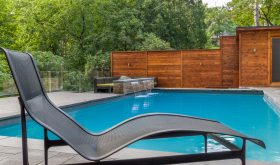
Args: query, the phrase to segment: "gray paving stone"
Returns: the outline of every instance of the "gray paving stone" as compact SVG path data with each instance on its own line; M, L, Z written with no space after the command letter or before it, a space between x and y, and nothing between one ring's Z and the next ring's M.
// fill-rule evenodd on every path
M258 161L254 161L250 160L246 162L248 162L248 165L279 165L280 163L266 162Z
M29 164L32 165L36 165L44 161L44 156L43 151L37 150L29 150ZM18 153L0 161L0 164L3 165L18 165L22 164L22 153ZM49 151L49 156L51 157L55 155L56 154L58 153L50 152Z
M21 148L22 144L22 142L21 138L15 137L7 137L9 138L1 139L0 142L0 146L15 147ZM42 140L32 139L28 139L28 148L30 149L34 149L43 150L44 144L43 146L43 142Z
M88 162L87 160L76 154L66 153L53 152L49 152L49 165L70 164L81 163ZM21 153L13 154L12 152L10 153L0 153L0 165L18 165L22 164L22 158ZM30 165L44 165L44 158L43 151L39 150L29 150L29 157ZM241 164L239 160L224 160L222 161L212 161L206 162L190 163L184 165L239 165ZM118 158L117 157L117 155L111 156L114 158L108 158L111 160L115 159L131 158L131 154L125 156L126 153L130 151L137 155L135 152L141 153L135 157L145 156L145 150L137 150L131 149L133 150L128 150L120 154ZM273 163L254 161L249 160L248 162L247 160L247 165L279 165L279 163ZM0 149L11 150L16 150L18 151L22 149L18 148L14 149L13 147L6 147ZM159 155L163 156L164 154L163 153L159 153ZM151 151L147 151L147 154L150 154Z
M59 91L61 92L56 92L48 93L48 95L53 102L58 106L63 106L77 103L90 101L93 100L105 98L110 97L117 96L117 94L107 93L98 93L88 92L80 93L64 91ZM20 108L18 102L18 98L16 97L9 97L5 98L0 98L0 118L6 118L17 115L20 113Z
M62 163L65 164L72 164L79 163L83 163L90 162L88 161L79 155L75 155L74 157Z
M168 152L155 151L149 150L136 149L130 148L126 148L116 153L109 157L115 159L119 159L136 158L151 157L158 156L164 156L177 155L179 154Z
M14 154L2 153L0 153L0 162L5 159L9 159L7 158L14 156Z
M0 153L13 154L17 154L22 152L22 149L21 148L13 147L0 146Z
M0 136L0 140L3 139L9 138L6 136Z
M49 165L53 165L64 164L65 161L66 163L66 161L71 159L76 156L76 154L62 153L57 153L57 154L53 156L49 156L48 163ZM40 165L44 165L44 162L39 163L41 164L37 164Z
M231 159L233 160L229 160L213 161L204 162L190 163L186 163L180 165L241 165L241 162L239 160Z

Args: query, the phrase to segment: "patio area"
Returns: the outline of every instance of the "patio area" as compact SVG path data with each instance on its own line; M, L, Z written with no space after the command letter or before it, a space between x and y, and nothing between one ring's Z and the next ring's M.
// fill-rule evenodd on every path
M48 93L48 95L53 102L58 106L60 107L62 106L66 106L78 103L84 102L101 99L111 97L117 96L117 94L100 93L86 92L82 93L72 92L62 91L60 92L56 92ZM18 103L18 98L16 97L7 97L5 98L0 98L0 108L1 106L0 113L0 119L7 118L19 115L20 111L20 107Z
M81 102L85 102L118 96L119 95L113 94L99 93L87 92L83 93L61 92L54 92L48 94L50 98L56 105L60 106L64 106L76 104ZM0 136L0 164L22 164L21 142L21 138L15 137L10 137ZM49 156L49 163L54 165L59 164L69 164L86 162L88 161L80 156L73 150L69 147L56 147L50 149ZM109 157L108 159L122 159L143 157L160 156L170 155L172 153L165 152L136 149L127 148L122 151ZM44 164L43 141L34 139L29 139L28 143L29 149L29 156L30 164L39 165ZM8 98L1 98L0 101L1 110L0 111L0 119L13 117L19 115L19 106L17 101L17 97L10 97ZM276 105L279 106L280 104L280 88L249 88L252 89L263 90L266 97ZM239 165L241 161L237 160L226 160L224 161L216 161L196 163L190 163L190 165L221 165L225 164L230 165ZM247 160L248 165L280 165L277 163L270 163ZM223 89L214 89L217 90L225 90ZM207 90L213 90L212 88Z
M84 163L89 162L80 156L72 152L71 148L64 148L63 152L61 147L59 152L52 149L50 150L49 155L49 165L67 164ZM8 164L13 165L22 164L22 156L20 147L12 147L2 146L2 142L13 141L16 140L7 138L0 140L0 164ZM137 158L134 156L141 157L147 157L159 155L162 156L171 155L167 153L151 151L134 149L124 149L124 150L112 156L107 159L116 159L133 158ZM29 149L29 155L30 165L43 165L44 154L42 149ZM240 165L240 160L231 160L215 161L207 162L189 163L186 165L226 165L224 164L231 165ZM280 165L276 163L268 163L264 162L252 161L248 160L247 163L249 165ZM43 143L35 140L34 142L32 139L31 143L38 145L43 146ZM18 138L18 144L21 142Z

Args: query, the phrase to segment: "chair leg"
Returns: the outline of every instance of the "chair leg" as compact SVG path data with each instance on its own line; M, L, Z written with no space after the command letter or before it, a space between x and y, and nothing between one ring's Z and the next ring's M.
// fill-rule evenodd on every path
M207 139L207 134L204 134L203 137L204 137L204 141L205 153L209 152L207 150L208 145L207 142L208 144Z
M48 165L48 147L49 149L48 144L48 133L46 128L44 128L44 157L45 165Z
M27 137L26 120L25 111L23 103L20 97L18 97L19 102L21 111L21 122L22 138L22 151L23 161L23 165L27 165L29 164L28 159L28 144Z
M242 152L241 159L241 163L242 165L246 165L246 140L243 139Z
M241 165L246 165L246 158L244 154L241 158Z

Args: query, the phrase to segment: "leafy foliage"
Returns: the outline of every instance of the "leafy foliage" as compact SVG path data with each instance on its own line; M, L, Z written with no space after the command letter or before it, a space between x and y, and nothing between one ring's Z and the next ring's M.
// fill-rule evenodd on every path
M12 9L12 5L9 0L0 0L0 4L1 8L0 13L0 45L5 47L16 48L18 47L14 41L16 36L17 27L16 24L15 15Z
M87 62L85 68L86 68L86 72L90 72L94 70L101 71L109 71L110 69L110 56L108 52L106 52L98 51L95 56L90 56L87 58Z
M62 71L64 62L62 57L60 56L55 55L51 52L47 52L35 51L31 53L33 55L37 65L40 71Z
M229 8L230 6L231 14L236 25L241 26L253 26L254 24L254 11L256 3L258 3L259 4L260 24L265 26L280 25L280 4L279 0L232 0L232 1L228 3Z
M166 50L171 49L170 43L161 39L158 37L153 33L150 33L146 35L144 40L141 45L136 49L143 50Z
M209 47L214 46L219 46L217 45L217 41L221 35L233 35L235 34L236 26L231 18L230 12L227 7L212 7L214 8L209 8L206 10L207 12L205 21L208 28L207 29L208 42L207 46Z
M183 49L204 48L206 41L206 34L205 32L206 26L204 22L205 14L205 6L203 5L201 0L186 1L182 0L172 0L174 1L166 0L159 1L157 0L144 0L142 7L142 16L144 20L144 25L147 30L147 32L156 34L160 38L170 43L171 47L175 49Z
M79 71L69 71L71 72L66 72L64 75L64 86L63 84L64 90L74 91L83 92L92 90L92 84L91 86L90 81L88 77L88 76Z
M260 10L261 19L268 25L280 25L280 1L278 0L262 0L261 2L262 6Z
M9 71L7 62L4 55L2 54L0 54L0 90L2 87L3 83L11 79L10 71Z

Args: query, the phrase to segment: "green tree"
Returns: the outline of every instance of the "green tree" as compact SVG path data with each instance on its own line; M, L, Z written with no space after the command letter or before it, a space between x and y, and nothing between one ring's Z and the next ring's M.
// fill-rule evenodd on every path
M0 45L4 47L7 47L15 49L18 47L15 42L16 38L17 34L16 36L17 27L15 14L13 11L13 6L10 0L0 0L0 4L1 8L0 13Z
M109 52L105 52L99 51L93 56L88 56L87 58L87 62L85 67L86 73L90 73L94 71L100 71L104 72L105 71L109 71L110 69L110 56Z
M262 0L262 5L260 9L260 19L261 19L266 23L264 24L272 26L275 25L280 25L280 1L278 0Z
M40 71L61 71L63 69L64 61L63 57L56 55L55 55L51 52L45 52L37 51L33 51L32 54Z
M218 46L217 44L218 42L217 41L221 35L234 35L236 30L236 26L232 20L230 13L230 12L227 7L214 7L212 8L208 8L206 11L206 17L205 22L207 26L208 45L207 46L209 47Z
M239 26L253 26L254 24L254 12L256 3L260 4L259 5L260 24L265 26L280 25L280 15L279 17L280 9L280 4L279 0L233 0L227 4L230 8L232 17L234 22Z
M112 0L110 1L96 1L95 5L96 5L97 10L95 14L97 18L94 22L99 26L96 30L96 46L97 44L96 50L110 51L113 50L135 50L137 46L142 42L143 38L143 30L144 32L143 20L139 17L141 12L136 7L136 1L126 0Z
M227 4L230 8L231 9L231 13L234 23L238 25L239 26L252 26L254 23L254 11L253 13L254 5L253 7L255 0L233 0Z
M51 51L55 54L63 54L59 50L61 42L61 38L63 38L62 28L64 27L63 18L65 10L67 4L63 1L55 0L40 0L36 1L24 0L17 1L13 1L14 5L14 11L16 15L17 19L18 29L18 37L16 41L18 45L21 45L21 49L30 51L34 50L47 51Z
M163 40L158 37L153 33L148 33L150 34L145 35L145 38L141 45L136 49L141 50L167 50L171 49L170 43L167 42Z
M194 0L190 1L182 0L165 0L161 1L155 0L145 0L143 3L142 11L142 16L144 20L144 27L146 28L146 32L153 33L160 37L162 39L170 43L171 47L177 49L182 49L203 48L207 40L205 30L206 32L206 26L204 22L205 14L205 6L203 5L201 0Z
M0 46L3 47L7 47L13 49L17 49L18 47L15 42L16 38L17 24L16 26L15 19L15 15L13 12L12 5L9 0L0 0L0 4L1 8L0 13ZM10 73L10 71L5 57L3 53L4 52L0 52L0 89L2 89L2 86L3 82L7 81L11 78Z

